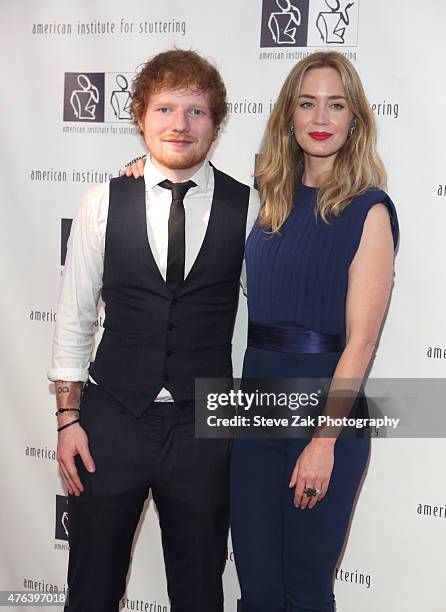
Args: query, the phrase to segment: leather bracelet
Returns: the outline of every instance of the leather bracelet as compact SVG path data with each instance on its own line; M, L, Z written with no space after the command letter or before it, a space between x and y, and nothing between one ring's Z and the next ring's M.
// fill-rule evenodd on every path
M80 409L78 408L59 408L55 413L55 415L62 413L71 411L75 411L80 412Z
M79 418L69 422L69 423L62 426L57 429L57 432L59 432L64 429L80 421L80 419Z

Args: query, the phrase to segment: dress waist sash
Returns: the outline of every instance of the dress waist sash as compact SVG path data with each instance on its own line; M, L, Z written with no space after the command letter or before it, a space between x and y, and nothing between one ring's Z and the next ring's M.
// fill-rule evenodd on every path
M343 350L345 346L345 336L342 334L328 334L315 331L299 326L272 326L255 323L250 321L248 325L248 347L284 352L315 353L338 352Z

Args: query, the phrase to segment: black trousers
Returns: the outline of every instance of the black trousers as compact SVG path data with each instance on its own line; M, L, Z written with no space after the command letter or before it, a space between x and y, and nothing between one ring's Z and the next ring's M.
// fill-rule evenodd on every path
M70 612L116 612L125 591L133 539L146 498L151 490L159 516L171 612L223 612L222 575L227 554L229 444L227 440L207 440L194 438L193 406L181 409L172 403L155 403L138 419L112 398L99 386L89 383L83 395L80 414L81 424L88 434L90 450L97 466L93 475L86 471L79 456L74 459L85 490L79 497L69 495L69 537L70 551L68 572L69 604L65 609Z

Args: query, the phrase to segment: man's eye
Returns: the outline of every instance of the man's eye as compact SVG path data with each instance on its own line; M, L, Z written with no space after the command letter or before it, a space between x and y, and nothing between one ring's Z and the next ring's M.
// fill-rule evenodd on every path
M199 116L204 114L202 110L198 109L191 109L191 114L195 116Z
M169 112L171 110L167 107L162 107L157 110L163 114L165 114Z

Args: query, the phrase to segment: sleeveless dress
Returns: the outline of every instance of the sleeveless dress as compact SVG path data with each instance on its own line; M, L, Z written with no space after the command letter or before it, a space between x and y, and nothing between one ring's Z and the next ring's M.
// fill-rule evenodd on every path
M315 610L329 612L334 611L333 572L344 542L355 497L368 460L370 441L368 437L359 439L338 439L334 451L334 467L326 496L311 510L295 509L293 503L294 491L287 486L297 458L308 443L309 439L237 439L233 441L231 465L231 526L235 557L241 587L243 612L263 612ZM298 328L338 338L345 337L346 325L345 317L349 267L359 246L366 217L371 207L380 202L387 205L395 248L399 233L396 210L389 196L380 189L370 189L353 199L338 217L332 216L328 224L314 214L317 189L299 185L296 191L292 211L277 235L270 235L255 225L248 238L245 250L249 320L251 325L288 329ZM342 350L317 350L313 352L295 352L274 347L267 348L248 342L243 369L243 378L332 378Z

